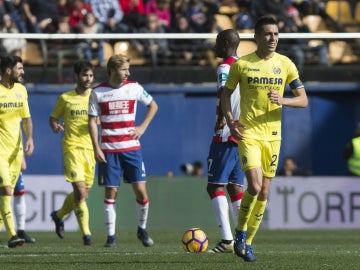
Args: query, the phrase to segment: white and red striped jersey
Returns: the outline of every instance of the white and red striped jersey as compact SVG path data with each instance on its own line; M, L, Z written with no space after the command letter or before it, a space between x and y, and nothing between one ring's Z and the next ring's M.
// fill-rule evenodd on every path
M218 65L217 70L217 95L216 116L216 120L218 116L221 109L220 107L220 103L221 91L225 84L229 74L230 66L239 58L236 56L230 56L229 58L225 59L222 63ZM233 117L234 120L238 121L240 114L240 99L239 84L233 92L231 96L231 105ZM223 128L216 131L213 137L213 141L218 142L223 142L232 141L237 143L237 140L232 137L229 128L226 124Z
M151 103L153 99L151 95L147 93L143 87L139 83L131 81L127 81L118 88L113 88L107 83L102 83L93 89L90 99L88 114L91 116L99 116L101 124L101 149L105 152L126 152L136 150L141 148L139 140L134 140L130 135L134 129L137 105L137 101L147 106Z

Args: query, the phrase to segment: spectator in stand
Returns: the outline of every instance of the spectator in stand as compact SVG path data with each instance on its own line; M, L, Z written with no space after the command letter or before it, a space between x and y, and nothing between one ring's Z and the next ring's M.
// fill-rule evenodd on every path
M54 33L57 31L58 17L58 0L49 0L45 1L41 0L23 0L22 6L25 14L27 25L28 32L33 33Z
M187 13L188 7L188 0L172 0L170 4L170 11L171 23L171 27L173 30L176 26L178 17L182 16Z
M2 38L0 41L0 51L1 53L5 53L9 55L14 55L21 56L24 49L25 50L26 49L26 45L27 43L25 39L21 38ZM0 23L0 32L3 33L17 33L19 32L14 22L9 14L5 13L2 17Z
M244 11L246 12L240 12L236 15L235 24L235 28L240 32L248 31L249 30L253 30L254 26L254 24L251 15L248 11Z
M118 1L123 11L125 16L131 13L132 12L136 12L140 14L144 14L145 13L145 9L143 0L120 0Z
M8 0L6 1L2 1L4 5L6 12L9 14L16 25L20 33L25 33L27 32L26 24L23 17L22 2L22 0Z
M0 0L0 16L4 16L2 15L6 13L6 10L5 5L3 0Z
M170 0L150 0L146 2L145 7L145 14L155 14L157 15L159 19L159 23L167 28L171 27L171 19L170 4Z
M150 57L152 65L155 66L159 64L164 64L170 56L171 54L168 43L168 39L143 39L139 40L134 40L133 44L143 57L148 58ZM146 26L139 29L138 33L165 33L165 27L160 23L157 14L150 14L146 16Z
M88 39L79 43L78 46L85 58L90 62L97 57L99 62L99 65L103 67L106 65L103 46L103 41L100 39L96 40ZM88 34L94 34L103 32L103 25L97 22L95 15L91 12L87 12L82 21L78 25L77 29L79 33Z
M204 2L204 6L207 16L212 16L219 13L219 8L220 8L222 4L221 1L217 0L206 0L202 2Z
M291 4L290 0L266 0L268 1L260 0L253 0L250 5L250 13L252 17L253 21L256 21L259 17L267 15L273 15L276 20L280 20L284 21L287 17L286 9L290 6L291 6Z
M126 33L130 32L130 28L126 24L122 23L122 21L124 14L120 6L118 1L112 0L88 0L91 6L94 14L100 24L101 23L104 27L104 33Z
M277 175L282 176L310 176L311 174L312 173L308 170L304 169L298 167L297 162L296 162L294 157L288 156L284 158L283 163L283 168L279 171Z
M296 7L301 15L302 16L306 16L310 14L311 13L312 5L313 5L312 0L291 0L293 6Z
M284 39L280 45L279 43L279 51L284 54L290 57L295 63L301 76L302 72L303 74L305 62L312 57L316 56L318 65L327 66L329 65L328 52L327 46L325 42L317 43L314 45L309 46L309 40L305 39ZM310 33L310 29L303 21L300 17L299 13L295 7L292 6L287 8L287 16L284 21L278 21L279 30L284 33Z
M63 10L60 14L59 12L59 18L57 28L57 33L65 34L72 33L73 33L73 30L70 24L70 18L69 14L67 10Z
M189 3L189 7L187 13L188 18L190 25L194 30L196 32L200 33L204 32L204 26L207 20L207 17L205 13L205 7L203 1L199 0L190 0Z
M58 13L60 13L64 11L65 10L67 11L69 7L69 3L68 0L58 0Z
M70 26L72 27L73 31L77 32L79 23L83 22L85 16L90 12L92 12L92 8L90 4L82 0L69 0L67 5L66 6L67 9L69 14L69 18Z
M198 50L202 45L201 40L193 39L180 39L174 40L174 39L169 41L170 50L172 53L173 57L177 64L198 64L198 60L202 58L202 54L199 54ZM177 18L177 22L175 28L171 29L173 33L196 33L191 27L187 18L186 15L182 15Z
M236 0L235 2L237 3L237 7L238 6L240 10L249 11L250 9L252 0Z
M119 0L119 4L121 7L124 13L123 22L124 23L130 27L131 31L132 32L136 32L139 28L144 26L145 24L145 6L143 0Z
M83 58L82 51L77 49L78 39L54 39L56 40L51 40L47 42L47 46L49 53L49 57L54 57L56 60L57 68L57 72L58 82L60 83L64 81L63 74L63 59L67 59L76 60ZM56 27L57 31L56 33L63 34L67 34L74 33L72 28L70 24L70 18L67 10L63 9L58 16L58 22Z

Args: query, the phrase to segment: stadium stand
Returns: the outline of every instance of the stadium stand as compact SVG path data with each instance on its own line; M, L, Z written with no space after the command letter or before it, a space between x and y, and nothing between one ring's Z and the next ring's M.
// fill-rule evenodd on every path
M222 30L231 29L235 28L234 27L233 23L231 19L228 15L222 14L215 14L215 18L218 25Z
M333 0L326 2L326 7L325 7L327 14L333 18L336 21L341 24L345 26L352 26L356 24L356 22L353 17L350 6L348 1L344 0Z
M124 54L128 56L131 60L131 64L134 65L143 65L147 63L147 60L143 57L141 57L136 49L131 46L130 42L126 41L119 41L114 43L114 53L117 54Z
M39 44L38 42L30 41L28 41L26 46L26 50L23 53L22 58L25 64L33 66L33 65L37 66L39 65L43 65L44 63L43 55Z
M256 43L254 41L248 40L241 40L237 50L237 55L240 56L246 55L255 51L257 47Z
M312 6L309 13L303 19L313 33L339 33L339 37L334 39L330 38L309 39L309 44L314 45L325 42L329 44L329 56L330 60L333 65L347 65L346 69L353 65L356 70L360 62L360 38L342 38L340 33L359 32L360 28L360 1L351 10L348 1L343 0L321 0L317 1L311 1ZM51 44L51 40L44 38L39 40L31 38L27 40L28 44L22 55L27 68L30 72L29 67L39 70L43 68L43 73L54 72L55 76L47 76L46 80L56 78L55 82L61 82L64 76L70 77L68 74L72 67L73 60L78 57L75 52L69 52L69 57L63 52L58 50L54 50L46 44ZM187 72L192 75L183 75L190 81L206 81L206 79L196 78L196 72L190 71L200 69L212 71L219 61L213 54L211 41L215 38L203 38L199 36L199 47L195 51L198 55L190 62L185 62L176 57L172 57L168 64L161 63L157 68L161 69L168 70L170 65L175 74L177 69L181 72ZM245 13L249 11L240 4L247 1L237 1L218 1L221 5L214 17L218 26L222 29L236 28L240 34L242 42L239 47L239 56L253 51L255 43L251 40L253 35L254 29L238 29L236 25L236 20L240 13ZM131 37L127 38L109 38L104 44L105 61L114 53L126 53L131 59L132 65L142 70L152 70L150 73L157 77L159 74L153 72L150 59L145 58L139 54L130 41ZM312 68L316 68L316 61L310 62L305 69ZM102 68L97 58L91 62L98 68ZM169 75L162 78L154 78L152 79L162 81L166 79L170 79ZM169 33L179 33L177 32L169 29ZM173 45L179 42L175 39L173 39ZM320 68L318 72L323 72L324 68ZM207 33L194 33L196 34L206 34ZM217 31L213 31L214 36Z
M353 50L349 44L345 41L341 41L335 40L337 41L330 41L329 44L329 55L330 61L334 64L342 63L345 64L354 63L359 61L359 59L357 55L353 52Z
M327 26L323 18L319 15L316 15L312 14L310 15L304 16L303 21L309 28L311 32L316 33L326 32L330 32L330 30Z
M357 2L355 9L355 20L357 24L360 24L360 2Z

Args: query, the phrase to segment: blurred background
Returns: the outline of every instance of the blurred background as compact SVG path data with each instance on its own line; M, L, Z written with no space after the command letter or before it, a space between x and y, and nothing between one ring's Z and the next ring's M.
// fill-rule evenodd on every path
M52 133L48 125L48 118L59 94L74 87L72 64L78 59L87 58L95 65L95 84L106 79L106 61L112 54L123 53L131 57L131 79L140 82L159 104L159 112L141 141L148 175L182 175L186 174L180 167L186 163L201 162L206 170L206 160L211 140L215 117L216 65L222 61L214 56L213 47L216 35L219 31L230 28L237 29L242 40L238 50L239 56L255 51L256 45L253 40L253 25L260 15L272 14L278 21L281 34L278 51L289 56L297 65L309 96L309 105L306 109L296 110L285 108L283 118L283 140L279 168L285 156L295 156L298 166L310 170L314 176L336 175L347 175L346 161L342 158L345 145L351 138L360 119L360 1L301 1L279 0L260 1L212 0L142 0L134 1L76 0L50 0L45 2L37 0L0 0L1 29L0 34L1 40L0 53L5 54L16 54L22 56L25 66L25 84L29 92L29 98L34 125L36 151L28 160L27 174L63 174L63 167L60 137ZM140 105L138 119L142 119L143 109Z

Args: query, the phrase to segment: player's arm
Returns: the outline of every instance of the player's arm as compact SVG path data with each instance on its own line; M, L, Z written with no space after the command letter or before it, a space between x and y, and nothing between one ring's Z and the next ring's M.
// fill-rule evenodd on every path
M23 118L22 121L22 126L27 139L25 144L24 149L26 156L30 156L33 152L34 150L33 131L33 126L31 117L27 118Z
M22 161L21 166L21 171L22 171L26 170L27 166L26 160L24 155ZM23 136L21 130L20 131L20 136L21 142L23 145Z
M284 104L286 106L296 108L303 108L307 107L308 103L308 100L306 92L304 87L302 87L293 89L292 90L294 97L290 98L286 98Z
M64 125L59 122L59 119L53 118L55 117L50 116L49 119L49 124L51 128L54 133L59 133L60 131L64 131Z
M95 159L98 162L106 162L106 160L102 150L101 149L98 142L98 124L99 120L97 116L90 116L89 114L88 119L88 124L89 132L91 139L94 151Z
M226 120L223 114L221 107L221 99L220 97L219 99L218 110L217 114L217 118L216 123L214 128L214 132L216 132L218 130L223 128L226 124ZM224 87L220 87L218 90L219 93L218 96L221 97L222 92L223 88Z
M231 98L232 90L228 89L229 88L224 87L221 94L221 109L224 116L226 120L226 122L229 127L231 134L235 139L239 140L243 140L244 136L240 133L238 128L241 124L238 122L234 122L231 106ZM245 128L244 125L243 128Z
M292 90L294 97L287 98L285 97L281 97L279 93L278 92L274 90L270 90L268 94L268 96L272 103L279 105L295 108L303 108L307 107L308 103L308 100L305 88L302 83L299 79L296 79L290 83L290 87Z
M139 126L135 127L134 132L130 135L134 138L132 139L139 139L145 132L148 126L151 122L155 115L158 109L158 106L154 99L152 100L150 104L147 107L147 111L143 121Z

